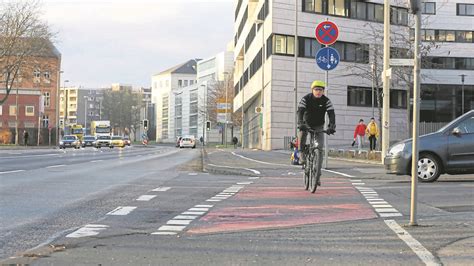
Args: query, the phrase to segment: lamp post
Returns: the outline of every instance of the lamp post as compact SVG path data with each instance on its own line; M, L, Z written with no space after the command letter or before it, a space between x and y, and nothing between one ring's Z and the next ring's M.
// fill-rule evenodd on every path
M203 102L204 106L203 117L203 127L202 125L203 133L203 144L206 145L208 141L207 136L208 138L208 134L206 134L207 113L207 82L205 86L205 84L199 84L201 85L199 86L204 88L204 98Z
M375 71L375 64L373 63L371 64L372 76L372 86L371 90L372 88L371 94L372 92L372 117L375 117L375 113L374 108L375 104L374 93L374 87Z
M264 63L265 55L264 57L265 52L264 45L264 20L258 19L255 22L256 25L261 25L262 31L262 59L261 57L262 63L261 69L262 73L261 92L261 114L258 115L261 117L260 134L260 143L262 151L264 147L263 141L263 137L264 133L263 128L263 116L264 110L263 112L264 102L264 86L265 88L264 79Z
M84 96L84 108L85 106L84 115L84 135L88 134L87 133L87 108L88 96Z
M462 107L461 105L462 110L462 114L464 114L465 107L464 94L464 87L465 77L468 75L464 74L460 74L462 75L458 75L461 77L462 87Z
M59 115L61 106L60 103L60 83L61 73L64 73L64 71L58 70L57 74L56 91L56 115L56 135L55 142L59 147L59 143L60 125L59 121L60 119Z
M63 83L64 101L64 113L63 120L64 118L63 125L63 131L66 128L68 112L68 106L67 108L68 103L68 99L66 89L66 83L69 83L69 80L64 80Z

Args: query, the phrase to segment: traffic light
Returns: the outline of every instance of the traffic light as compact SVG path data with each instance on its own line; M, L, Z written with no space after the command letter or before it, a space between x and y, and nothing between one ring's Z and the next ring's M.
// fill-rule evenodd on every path
M148 119L144 119L143 122L143 124L144 128L148 128Z
M209 131L210 131L211 127L211 121L206 121L206 130Z

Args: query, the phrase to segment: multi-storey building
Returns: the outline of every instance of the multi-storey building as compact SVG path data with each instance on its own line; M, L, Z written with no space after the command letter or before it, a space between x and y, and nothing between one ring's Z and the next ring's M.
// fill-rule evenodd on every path
M17 121L18 123L18 128L31 130L38 128L38 120L40 128L56 128L57 92L59 75L61 60L61 55L54 45L48 41L42 51L26 59L24 66L21 68L7 100L0 109L4 110L0 114L1 127L5 128L9 128L13 131L15 131ZM3 70L0 74L0 88L4 88L6 77L3 77ZM0 99L4 98L6 92L4 89L0 91ZM16 119L16 115L11 115L16 109L18 110L18 122ZM42 96L43 102L39 104L39 96ZM18 96L18 109L16 106L17 98Z
M283 0L279 1L263 0L258 1L246 0L236 0L235 19L234 80L235 86L234 111L239 112L244 109L244 146L265 149L283 149L285 136L294 136L296 131L296 106L300 99L310 91L309 86L314 79L325 80L325 72L317 67L314 54L322 47L315 39L315 27L322 21L329 20L337 24L339 29L338 41L332 45L340 53L340 62L337 68L329 72L327 95L336 107L337 132L335 136L329 138L329 145L347 145L352 139L355 125L360 118L367 120L373 116L378 120L381 114L377 109L377 91L381 89L381 56L383 52L383 31L384 9L382 0L365 1L353 0L307 0L297 1ZM453 77L460 74L446 68L455 68L458 61L472 69L467 51L473 51L469 29L472 35L472 18L469 4L438 0L436 5L441 6L441 1L446 8L438 12L441 18L433 20L431 26L443 30L448 29L463 29L458 36L471 42L454 45L450 50L463 59L445 59L437 57L432 59L442 70L424 70L424 74L433 78L442 77L450 72ZM394 69L390 89L390 132L391 140L405 138L409 129L407 106L409 97L410 79L403 79L404 75L394 75L401 70ZM404 57L409 56L412 45L409 32L412 24L408 11L407 1L391 1L391 32L392 44L391 57ZM425 101L422 105L422 111L432 107L433 102ZM445 22L447 12L450 20L458 20L458 25ZM444 51L434 46L429 55ZM460 83L461 77L456 81L450 81L444 84ZM427 76L422 83L429 83ZM431 89L425 87L424 94ZM444 60L452 62L450 66ZM427 114L421 116L426 120Z
M103 97L103 90L72 87L73 88L61 88L60 97L60 124L67 135L71 126L75 124L79 124L86 128L86 134L90 133L90 127L91 121L102 119L101 112L101 104Z
M161 142L174 142L177 136L190 135L198 136L198 96L196 80L196 64L199 59L193 59L152 76L152 102L155 106L156 118L155 116L156 126L156 141Z
M422 14L422 39L423 45L433 47L425 58L422 72L420 120L430 122L448 122L465 112L474 109L474 43L473 39L474 29L474 1L452 0L428 0L423 2Z

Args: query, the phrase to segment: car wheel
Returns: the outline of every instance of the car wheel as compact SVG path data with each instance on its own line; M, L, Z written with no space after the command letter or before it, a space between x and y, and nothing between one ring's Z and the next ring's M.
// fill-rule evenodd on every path
M441 165L438 158L430 154L421 154L419 159L418 162L418 177L419 181L424 182L432 182L436 181L439 177L441 173Z

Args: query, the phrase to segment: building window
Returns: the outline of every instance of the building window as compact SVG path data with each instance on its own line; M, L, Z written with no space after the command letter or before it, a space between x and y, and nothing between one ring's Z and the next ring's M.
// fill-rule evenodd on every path
M198 94L197 90L192 90L194 91L190 91L190 102L197 102L198 100Z
M196 114L192 115L190 115L189 120L189 126L192 127L196 127L198 122L198 115Z
M422 10L421 8L422 14L432 14L432 15L436 14L436 3L434 2L422 2Z
M165 85L167 89L169 86L169 80L166 80L166 84Z
M15 116L17 112L17 110L16 105L10 105L9 108L9 115L11 116Z
M474 70L474 58L464 58L444 57L425 57L423 61L422 62L423 68L428 69L449 69L470 70Z
M390 108L399 109L405 109L407 106L407 92L404 90L390 90Z
M36 69L33 71L33 75L34 79L33 78L34 83L38 83L40 82L40 78L41 74L40 70Z
M178 87L181 88L183 84L182 80L180 80L182 79L178 80Z
M349 106L370 107L372 106L372 92L371 88L366 87L362 87L348 86L347 99L347 105ZM374 98L376 97L375 95Z
M197 137L197 128L190 128L189 130L189 134L193 136Z
M274 37L274 44L273 48L274 54L283 55L294 55L294 36L279 35L275 34Z
M457 15L460 16L474 16L474 4L457 4Z
M163 86L163 84L161 80L159 82L159 87L162 88Z
M194 84L194 80L190 80L190 85L193 85Z
M193 102L191 103L190 104L190 114L194 114L198 113L198 106L197 102Z
M315 58L317 51L323 46L317 42L314 38L310 38L300 37L299 40L299 56L303 57L314 58Z
M50 92L45 92L44 94L43 92L44 100L44 106L46 107L50 107L51 98L50 97Z
M346 10L345 0L328 0L328 13L329 15L344 16L348 16L349 12L347 8Z
M25 116L34 116L34 106L25 106Z
M184 80L184 87L187 87L188 85L188 80Z
M43 115L42 118L42 126L43 128L47 128L49 125L49 115Z
M43 74L43 76L45 83L50 83L50 73L49 71L45 71Z

